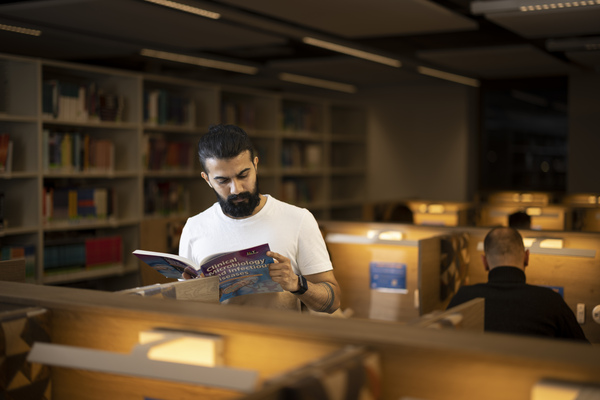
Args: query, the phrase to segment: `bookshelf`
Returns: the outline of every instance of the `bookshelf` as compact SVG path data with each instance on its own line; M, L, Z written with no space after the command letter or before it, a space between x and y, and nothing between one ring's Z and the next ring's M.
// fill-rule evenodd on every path
M205 82L98 67L0 54L0 134L7 133L12 143L10 168L0 173L1 216L0 241L4 257L28 251L28 281L40 284L60 284L137 273L139 263L130 252L148 243L147 226L177 225L213 204L216 196L203 180L196 154L197 141L211 124L222 122L241 125L251 136L260 160L258 168L260 191L308 209L319 219L360 220L366 189L367 111L359 104L343 104L325 99L270 92L241 87L220 86ZM109 238L117 238L119 257L94 267L87 264L63 258L55 259L60 247L79 246Z

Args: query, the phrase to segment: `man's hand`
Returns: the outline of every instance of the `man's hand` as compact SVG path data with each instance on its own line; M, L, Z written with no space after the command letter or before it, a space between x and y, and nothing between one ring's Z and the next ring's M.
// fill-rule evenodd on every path
M190 267L186 267L184 270L183 274L182 272L182 277L187 280L192 279L198 278L201 274L197 271Z
M282 288L287 291L295 291L299 289L298 284L298 278L293 270L289 259L273 251L270 251L265 254L274 259L274 263L269 264L269 272L271 277L275 282L279 283Z
M308 289L304 294L298 295L306 306L314 311L332 313L336 311L340 306L340 289L332 270L304 276L308 282ZM281 285L284 290L292 292L299 290L298 278L293 270L289 259L275 252L269 251L266 254L274 259L274 263L269 265L270 275L273 280Z

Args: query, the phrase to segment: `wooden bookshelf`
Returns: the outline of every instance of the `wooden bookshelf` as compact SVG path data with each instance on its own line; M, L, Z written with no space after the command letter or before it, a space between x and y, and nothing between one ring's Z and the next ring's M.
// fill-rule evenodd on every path
M239 124L252 137L259 159L260 191L308 209L319 219L360 219L366 188L366 110L359 104L341 104L325 99L262 91L240 87L220 86L205 82L40 59L0 55L0 133L8 133L12 142L12 161L10 170L0 173L1 214L0 246L26 246L34 249L35 266L28 269L27 281L41 284L60 284L138 272L139 264L130 252L153 242L140 233L146 220L183 220L205 209L215 201L215 195L200 176L201 169L196 154L197 141L210 125L221 122ZM122 262L91 270L84 266L76 271L48 275L44 269L44 248L58 236L122 237ZM56 218L54 194L60 189L79 192L84 188L90 191L107 191L110 212L98 214L73 208L60 218ZM288 152L296 157L292 163L283 158Z

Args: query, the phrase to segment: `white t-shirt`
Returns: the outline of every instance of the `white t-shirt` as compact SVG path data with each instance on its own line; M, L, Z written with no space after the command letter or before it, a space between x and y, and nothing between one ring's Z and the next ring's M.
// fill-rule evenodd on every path
M217 253L233 251L268 243L271 250L289 258L293 269L296 274L309 275L328 271L333 269L325 243L315 218L309 211L278 200L266 194L267 200L264 206L257 214L247 218L239 219L230 218L222 212L220 205L216 203L206 210L188 219L183 229L179 246L179 255L190 259L200 266L204 259ZM233 298L231 303L248 304L246 298L259 296L268 297L264 295L250 295ZM297 303L296 297L288 292L276 293L276 295L287 295L289 302ZM280 308L292 308L284 305L274 306ZM263 306L272 307L272 305L257 304Z

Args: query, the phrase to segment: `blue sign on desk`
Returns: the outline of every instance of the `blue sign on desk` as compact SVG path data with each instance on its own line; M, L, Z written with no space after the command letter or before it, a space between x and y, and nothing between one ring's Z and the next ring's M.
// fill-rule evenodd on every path
M539 286L541 286L549 288L561 295L563 298L564 296L564 287L557 286L541 285Z
M370 269L371 289L388 292L407 293L406 284L406 264L393 262L370 262Z

